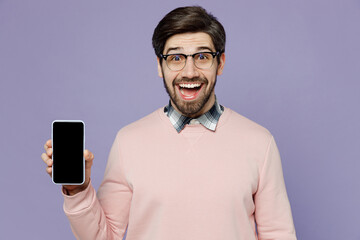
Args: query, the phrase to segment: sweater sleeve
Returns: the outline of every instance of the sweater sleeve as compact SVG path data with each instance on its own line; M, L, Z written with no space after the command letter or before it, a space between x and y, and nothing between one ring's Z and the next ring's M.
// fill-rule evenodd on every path
M121 159L118 140L120 134L118 134L112 146L109 156L103 181L100 186L97 195L90 182L88 188L81 192L72 196L68 196L64 194L64 211L69 220L73 233L77 239L95 240L110 239L122 239L126 230L128 222L131 198L132 198L132 192L126 180L123 165L123 160Z
M255 205L255 215L257 226L259 240L268 240L272 239L283 240L295 240L296 236L292 216L290 205L287 194L285 185L279 152L273 137L271 136L266 155L260 174L259 184L258 189L254 197Z

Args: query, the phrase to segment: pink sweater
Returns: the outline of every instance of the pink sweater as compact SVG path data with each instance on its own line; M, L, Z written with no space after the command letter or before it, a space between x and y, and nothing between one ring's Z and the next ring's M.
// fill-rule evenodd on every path
M73 232L78 239L90 240L95 239L121 239L128 228L126 240L239 240L268 239L285 240L296 239L293 220L284 182L279 153L272 135L263 127L227 108L221 117L215 133L198 124L188 125L178 134L161 108L151 114L127 126L118 132L110 153L104 178L97 194L91 184L86 190L73 196L64 196L64 210L70 222ZM255 222L256 220L258 236L256 232Z

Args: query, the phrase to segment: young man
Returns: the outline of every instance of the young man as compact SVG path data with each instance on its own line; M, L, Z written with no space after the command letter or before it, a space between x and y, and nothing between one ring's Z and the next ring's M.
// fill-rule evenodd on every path
M78 239L122 239L126 230L128 240L182 240L186 239L207 240L296 239L292 217L283 177L279 154L273 136L264 128L218 103L214 91L217 76L222 73L225 62L225 30L216 18L200 7L187 7L174 9L162 19L154 31L153 44L158 62L158 72L170 97L168 105L125 127L118 132L110 153L104 178L97 194L89 181L93 155L90 151L85 151L86 165L86 180L83 186L63 186L64 210L69 219L73 232ZM47 171L51 176L51 140L45 144L46 153L41 156L48 165Z

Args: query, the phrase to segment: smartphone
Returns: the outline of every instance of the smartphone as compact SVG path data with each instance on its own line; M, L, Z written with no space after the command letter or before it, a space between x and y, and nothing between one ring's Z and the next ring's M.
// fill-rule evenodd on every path
M85 125L83 121L79 120L56 120L52 122L52 146L53 150L52 157L53 161L52 172L52 180L55 184L68 185L80 185L84 183L85 179L85 161L84 157L85 141Z

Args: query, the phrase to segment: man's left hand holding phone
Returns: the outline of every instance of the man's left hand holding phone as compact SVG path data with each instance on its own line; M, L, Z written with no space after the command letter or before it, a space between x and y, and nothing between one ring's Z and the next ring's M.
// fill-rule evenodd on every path
M59 184L63 186L64 193L71 196L86 189L90 183L91 169L94 157L93 153L85 149L85 125L83 121L77 120L55 120L52 124L52 138L47 141L44 146L45 152L40 156L47 165L46 171L50 176L55 184Z

